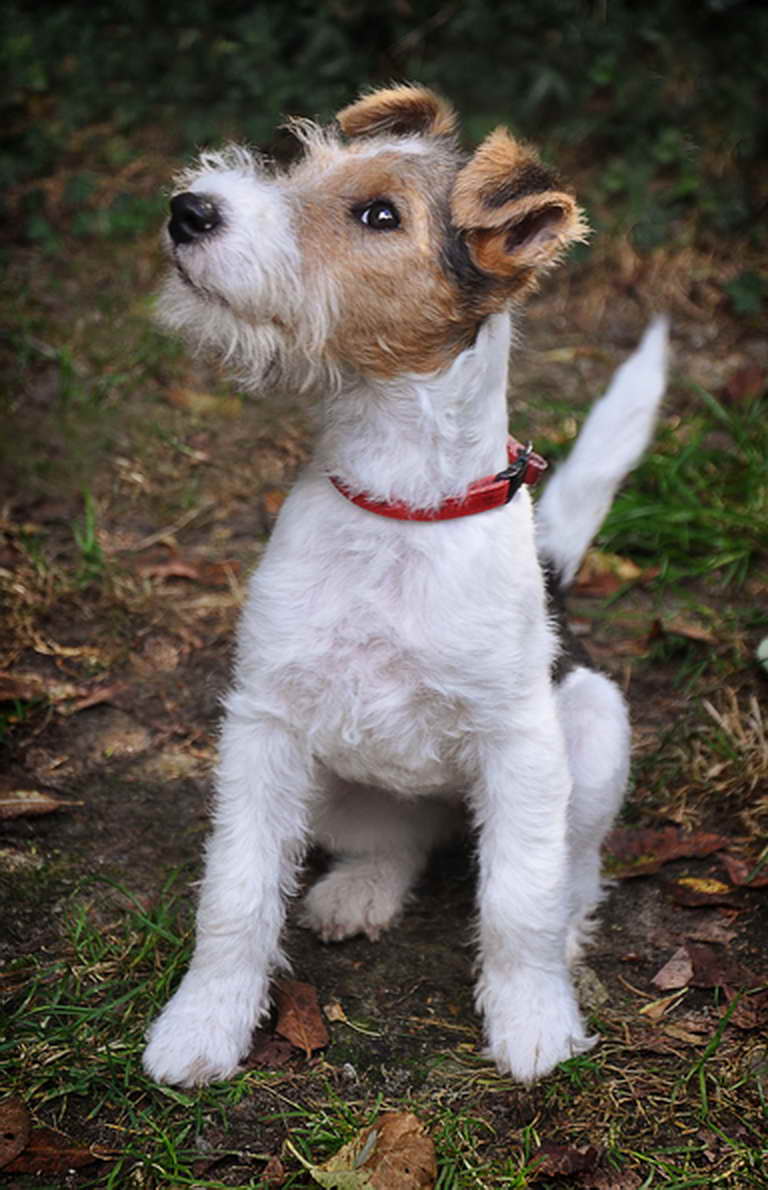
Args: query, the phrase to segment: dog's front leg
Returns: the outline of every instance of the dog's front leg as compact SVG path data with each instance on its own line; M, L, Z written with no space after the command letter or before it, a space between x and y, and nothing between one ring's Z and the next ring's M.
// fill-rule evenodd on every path
M281 958L279 944L286 894L291 891L297 863L301 854L311 784L311 764L298 739L276 717L238 714L238 696L233 697L223 731L213 830L208 846L198 910L196 946L190 967L175 994L149 1031L144 1068L157 1081L183 1085L201 1084L233 1075L248 1050L252 1028L267 1010L270 971Z
M481 771L473 796L479 842L479 928L481 973L477 993L477 1005L484 1015L489 1054L500 1070L528 1083L592 1044L585 1034L566 966L566 937L568 918L566 825L570 783L564 745L550 690L543 690L528 701L525 712L509 725L510 733L504 740L487 735L481 746Z

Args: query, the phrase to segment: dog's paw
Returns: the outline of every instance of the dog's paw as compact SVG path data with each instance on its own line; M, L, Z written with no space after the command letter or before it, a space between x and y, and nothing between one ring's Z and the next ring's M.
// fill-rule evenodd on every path
M188 975L174 996L149 1029L142 1063L146 1072L156 1082L189 1087L229 1078L237 1072L248 1050L252 1031L260 1006L255 998L240 995L221 981L200 982Z
M488 1042L487 1053L502 1074L507 1074L524 1083L531 1083L550 1072L560 1063L590 1049L598 1040L597 1036L586 1035L574 993L566 974L545 973L528 968L516 972L502 981L485 978L478 995L479 1005L484 1009Z
M404 900L401 885L384 879L380 868L373 869L363 864L343 863L318 881L304 898L301 923L315 932L324 942L336 942L362 933L373 941L378 940L382 932L392 925L401 912Z

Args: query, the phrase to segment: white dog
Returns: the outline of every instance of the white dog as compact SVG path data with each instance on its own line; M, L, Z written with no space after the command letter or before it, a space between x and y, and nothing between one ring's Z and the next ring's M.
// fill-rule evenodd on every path
M530 1081L589 1046L567 969L599 894L599 846L622 798L628 768L628 722L623 699L612 681L584 666L554 670L559 644L549 613L528 493L521 487L529 457L507 469L507 372L514 311L541 273L586 231L577 203L529 148L498 128L468 157L456 145L454 112L442 99L419 87L397 87L369 94L339 113L334 129L296 124L305 152L297 165L281 173L239 147L206 156L180 180L168 229L173 268L159 304L165 323L236 364L243 383L257 390L274 381L302 389L320 412L314 455L287 500L251 585L240 628L234 689L226 701L214 820L199 903L196 945L189 972L150 1031L144 1066L156 1080L187 1085L228 1077L247 1053L252 1028L268 1011L270 975L282 961L280 938L287 898L309 839L328 849L334 863L305 898L305 921L325 940L378 935L395 921L433 846L451 833L462 802L469 809L477 836L480 970L477 994L491 1056L500 1070ZM574 451L547 488L539 508L538 549L559 583L570 581L620 482L648 442L664 382L666 330L658 321L590 417Z

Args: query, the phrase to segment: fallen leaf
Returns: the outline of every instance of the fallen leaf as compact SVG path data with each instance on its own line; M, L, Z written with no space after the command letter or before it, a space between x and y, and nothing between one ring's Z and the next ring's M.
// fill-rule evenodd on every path
M723 394L728 400L734 403L747 403L760 396L765 391L768 379L764 370L757 364L750 362L739 367L732 373L724 385Z
M0 1168L5 1166L22 1152L28 1142L31 1127L29 1114L23 1102L17 1098L8 1098L0 1102Z
M691 640L695 642L708 644L713 646L717 644L717 637L708 629L698 622L686 620L677 616L676 618L660 619L655 620L652 626L649 639L653 640L668 636L676 636Z
M579 1183L583 1190L640 1190L643 1180L640 1175L630 1171L624 1173L613 1171L597 1171L586 1175Z
M279 983L276 990L277 1014L276 1032L287 1039L296 1047L304 1050L309 1058L313 1051L327 1046L329 1042L329 1034L321 1013L315 988L309 984L291 980L284 980Z
M323 1012L327 1020L331 1022L347 1022L347 1017L342 1005L338 1000L334 1000L323 1006Z
M294 1056L295 1048L291 1041L271 1034L258 1031L255 1036L246 1062L247 1068L262 1069L280 1069L288 1065Z
M716 918L709 918L686 932L686 937L694 941L713 942L728 945L737 935L737 931L729 928L726 923Z
M262 495L262 504L265 515L269 522L274 522L286 498L286 494L284 490L273 488L265 490Z
M0 819L10 819L22 816L33 816L50 814L64 807L83 805L78 801L68 801L56 798L51 795L38 790L23 789L0 792Z
M734 891L732 887L714 878L681 877L665 882L664 886L674 900L683 905L691 907L697 907L707 905L734 904Z
M731 855L726 852L720 858L726 869L731 883L739 887L758 888L768 886L768 856L758 857L749 860Z
M589 596L604 597L614 593L627 583L636 581L643 576L643 571L632 561L614 554L593 550L589 551L571 587L573 593L580 596Z
M701 858L726 847L731 840L717 834L704 832L684 833L675 827L653 828L646 829L626 827L614 828L606 840L605 849L611 877L622 879L651 874L659 870L664 864L680 858Z
M691 986L702 988L727 987L736 988L754 986L758 981L754 975L724 950L703 943L688 941L686 947L692 966Z
M322 1165L309 1167L309 1171L316 1182L330 1190L430 1190L434 1186L437 1170L434 1144L420 1120L413 1114L405 1112L392 1112L384 1114Z
M667 962L658 971L651 981L659 990L666 991L677 989L687 986L693 974L693 968L690 956L684 946L677 949Z
M593 1146L577 1147L545 1140L533 1154L530 1161L532 1168L528 1175L529 1181L535 1181L544 1176L555 1177L586 1172L593 1169L600 1155L599 1150Z
M728 1022L743 1031L768 1028L768 989L761 989L756 991L743 994L730 1013ZM729 1008L735 994L731 989L725 989L727 1003L719 1005L720 1016L724 1016L729 1012Z
M93 1163L101 1158L98 1153L86 1148L76 1146L70 1138L55 1130L43 1127L31 1129L27 1143L23 1150L2 1168L5 1173L27 1173L31 1174L64 1173Z
M197 563L176 556L162 561L155 561L139 562L136 566L137 572L143 576L163 579L170 578L186 578L194 581L198 581L199 573Z
M236 559L225 559L220 561L206 561L201 563L198 568L199 572L199 581L206 586L223 587L231 587L232 583L241 573L241 563Z
M268 1187L281 1187L284 1183L287 1176L284 1164L278 1155L272 1155L261 1174L260 1185Z
M664 997L646 1003L638 1010L640 1014L653 1022L661 1020L668 1010L679 1002L685 993L683 989Z
M142 576L163 579L179 578L193 581L205 586L222 587L229 587L240 572L241 567L238 560L224 560L215 562L202 560L188 559L177 554L169 558L161 560L141 562L136 565L137 572Z

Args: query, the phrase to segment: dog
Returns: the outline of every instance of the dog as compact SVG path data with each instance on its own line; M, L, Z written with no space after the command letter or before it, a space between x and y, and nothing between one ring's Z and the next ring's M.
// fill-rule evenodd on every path
M153 1080L188 1086L226 1078L239 1069L255 1025L268 1013L270 975L286 961L280 943L285 910L309 841L320 843L333 860L304 901L304 921L326 942L363 934L374 940L397 919L433 848L451 836L464 805L477 838L479 973L477 996L489 1054L500 1071L528 1083L591 1046L568 973L600 893L599 847L624 795L629 757L628 713L618 687L584 661L573 665L562 654L546 589L567 586L623 478L648 444L664 385L666 327L658 320L590 415L572 454L546 487L535 525L527 483L542 466L528 448L507 445L507 361L522 301L587 227L575 199L530 147L498 127L470 156L458 144L455 113L445 99L418 85L373 90L340 112L331 128L294 120L303 155L291 168L277 169L240 146L206 154L176 182L167 239L172 265L159 301L161 321L202 349L216 352L251 391L275 384L302 393L319 418L314 453L283 506L241 615L233 689L226 699L213 821L200 893L194 955L179 988L149 1030L144 1065Z

